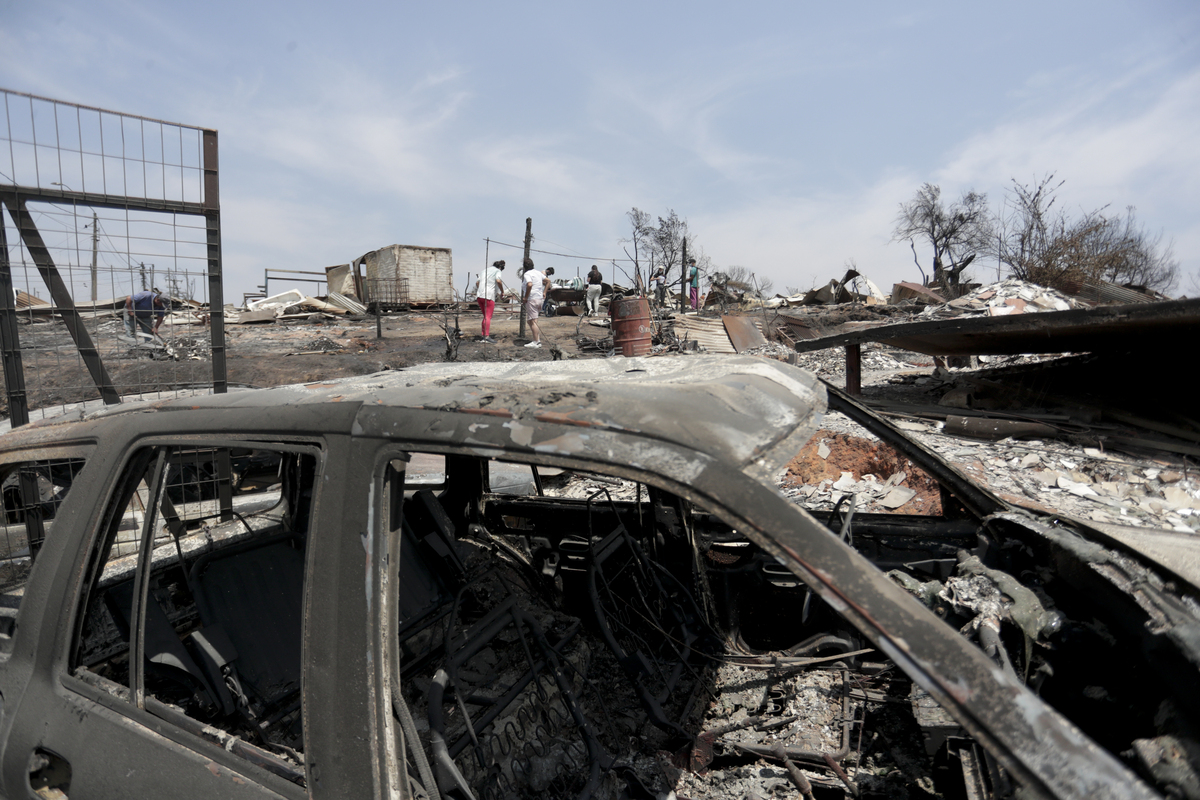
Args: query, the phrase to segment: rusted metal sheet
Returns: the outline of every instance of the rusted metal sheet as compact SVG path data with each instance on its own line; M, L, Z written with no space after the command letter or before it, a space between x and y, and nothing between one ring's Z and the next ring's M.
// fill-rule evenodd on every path
M730 316L722 317L726 332L735 351L739 353L751 348L761 346L767 343L765 338L759 328L755 319L743 316Z
M945 302L944 298L936 292L922 285L909 282L900 282L893 285L892 301L897 302L904 299L917 298L929 303L941 304Z
M46 301L22 291L18 291L16 295L16 306L19 308L27 308L45 306L50 306Z

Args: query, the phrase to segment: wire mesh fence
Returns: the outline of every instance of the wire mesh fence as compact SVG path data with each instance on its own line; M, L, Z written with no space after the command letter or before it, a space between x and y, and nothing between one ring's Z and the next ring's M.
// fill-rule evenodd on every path
M26 408L47 416L84 401L118 402L123 397L225 389L216 131L0 90L0 345L3 349L6 394L1 412L15 425L23 423Z
M3 519L0 525L0 632L3 628L4 608L16 609L21 592L13 590L23 586L35 555L53 524L59 507L69 491L76 476L86 461L81 457L58 457L29 459L0 466L0 498L3 504Z
M407 278L396 277L394 278L369 278L365 279L368 309L382 311L406 309L410 306L409 289L409 282Z

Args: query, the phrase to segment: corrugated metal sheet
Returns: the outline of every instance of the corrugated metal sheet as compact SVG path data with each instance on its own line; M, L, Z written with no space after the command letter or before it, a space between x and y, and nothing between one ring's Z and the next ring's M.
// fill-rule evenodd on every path
M313 308L326 313L337 314L343 314L347 313L347 309L332 303L323 301L317 298L307 296L298 304L303 308Z
M49 305L46 301L22 291L17 291L15 300L17 308L27 308L33 306L44 306Z
M927 302L936 303L940 304L945 302L944 298L936 292L922 285L909 282L900 282L893 285L892 301L897 303L903 299L912 298L919 298Z
M354 314L366 314L366 307L362 304L350 298L336 292L330 291L327 296L328 302L341 307Z
M1156 302L1156 298L1143 293L1114 284L1102 281L1095 281L1084 279L1081 283L1081 289L1077 292L1073 292L1074 296L1096 303L1114 303L1127 304Z
M736 353L722 320L718 318L704 318L696 316L681 316L675 318L675 331L678 338L682 341L686 338L697 342L708 352L732 354Z

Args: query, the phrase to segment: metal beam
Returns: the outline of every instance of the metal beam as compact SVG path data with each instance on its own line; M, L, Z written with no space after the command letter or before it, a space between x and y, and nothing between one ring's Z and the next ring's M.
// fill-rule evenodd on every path
M996 317L963 317L883 324L796 340L795 351L806 352L866 342L877 342L933 356L1084 352L1126 352L1146 348L1151 352L1166 342L1194 341L1200 334L1200 298L1053 312L1027 313ZM783 321L803 328L808 320L781 314Z
M49 290L57 311L61 316L105 404L111 405L120 403L120 397L85 326L82 318L75 306L69 290L60 275L33 219L27 210L25 198L18 195L4 194L4 201L23 241Z
M846 393L855 397L861 396L861 350L858 342L845 345L846 377Z
M24 378L23 361L20 347L14 291L9 258L6 228L0 217L0 357L3 361L3 371L11 426L14 428L29 423L28 400Z
M0 217L0 346L11 428L25 425L29 422L28 403L19 338L14 290L9 259L6 226ZM36 471L23 467L19 470L18 478L23 518L30 555L36 557L45 538L45 530Z
M205 220L206 224L207 270L209 285L210 333L214 394L226 393L228 389L224 320L223 282L222 277L219 195L218 140L216 130L205 130L202 136ZM217 456L218 484L218 496L222 522L233 519L232 502L232 470L229 450L222 447Z
M211 350L213 369L213 393L225 393L227 389L227 374L221 246L218 169L217 131L203 131L204 202L205 210L209 299Z
M53 202L116 209L124 211L132 209L169 212L184 214L200 215L204 213L206 206L201 203L108 194L6 184L0 184L0 192L6 195L11 194L18 195L27 201L40 202Z

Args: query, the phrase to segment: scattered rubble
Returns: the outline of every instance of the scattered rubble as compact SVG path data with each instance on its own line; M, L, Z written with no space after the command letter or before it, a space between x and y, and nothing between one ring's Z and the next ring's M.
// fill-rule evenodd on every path
M936 515L942 512L938 483L908 460L898 456L891 448L866 435L850 435L827 428L818 431L788 466L782 487L785 494L799 504L820 510L834 510L844 506L852 511Z
M1063 439L1065 417L1050 409L1029 415L1028 401L1010 392L1011 412L1024 419L1003 420L991 398L1013 382L995 369L1017 369L1063 358L1055 355L979 356L976 362L994 371L963 371L936 366L931 357L869 342L860 346L865 397L906 430L1006 498L1090 520L1189 532L1200 530L1200 479L1186 460L1168 456L1118 455L1074 432ZM239 364L243 351L256 376L242 382L261 385L292 380L270 356L291 354L290 364L305 364L304 356L327 357L299 376L304 380L396 367L445 357L437 317L410 312L384 315L383 339L374 338L375 324L346 281L345 292L314 298L296 289L248 303L246 309L227 308L227 322L266 322L269 329L227 328L231 368ZM1012 279L994 283L942 304L936 293L922 286L896 284L891 304L878 303L874 284L854 270L820 290L766 305L793 305L795 301L832 304L790 307L785 327L771 311L736 318L783 340L742 348L742 353L789 361L839 385L847 367L841 348L796 354L786 333L803 324L813 337L838 327L894 321L899 314L927 318L1035 313L1084 307L1082 300ZM935 514L938 499L924 497L916 475L906 468L888 472L839 462L854 449L846 443L863 432L830 414L821 446L833 451L828 474L791 475L783 484L785 493L828 511L853 497L860 511ZM552 346L541 353L502 346L524 342L513 335L520 306L500 303L493 323L501 348L476 342L473 304L457 304L463 334L460 358L527 360L553 357L612 357L617 353L606 317L545 318L542 325L551 340L573 328L573 353ZM652 308L653 355L733 350L719 315ZM106 359L205 363L211 356L204 308L194 305L170 315L161 340L133 346ZM25 338L37 353L50 353L70 342L64 336L34 336L30 331L56 331L53 314L24 314ZM123 340L119 309L98 306L87 318L98 342ZM904 403L944 408L939 419L906 411ZM414 357L397 355L428 336L434 343ZM23 307L48 308L37 298L21 298ZM563 291L580 288L561 280ZM729 296L745 304L752 298Z
M1139 459L1053 441L1034 440L989 442L950 436L939 422L896 419L895 424L971 478L1010 502L1085 520L1188 532L1200 532L1200 471L1189 467L1169 468L1148 459ZM875 487L843 484L844 490L831 485L804 497L810 502L823 500L826 508L853 487L874 498L879 490ZM866 437L866 431L838 413L825 416L824 428L848 437ZM796 498L798 489L784 489ZM838 459L833 459L832 467L838 467Z
M1010 279L983 287L943 304L929 306L919 313L923 317L984 316L1003 316L1013 314L1071 310L1077 308L1086 308L1087 304L1052 289L1027 283L1016 279Z

